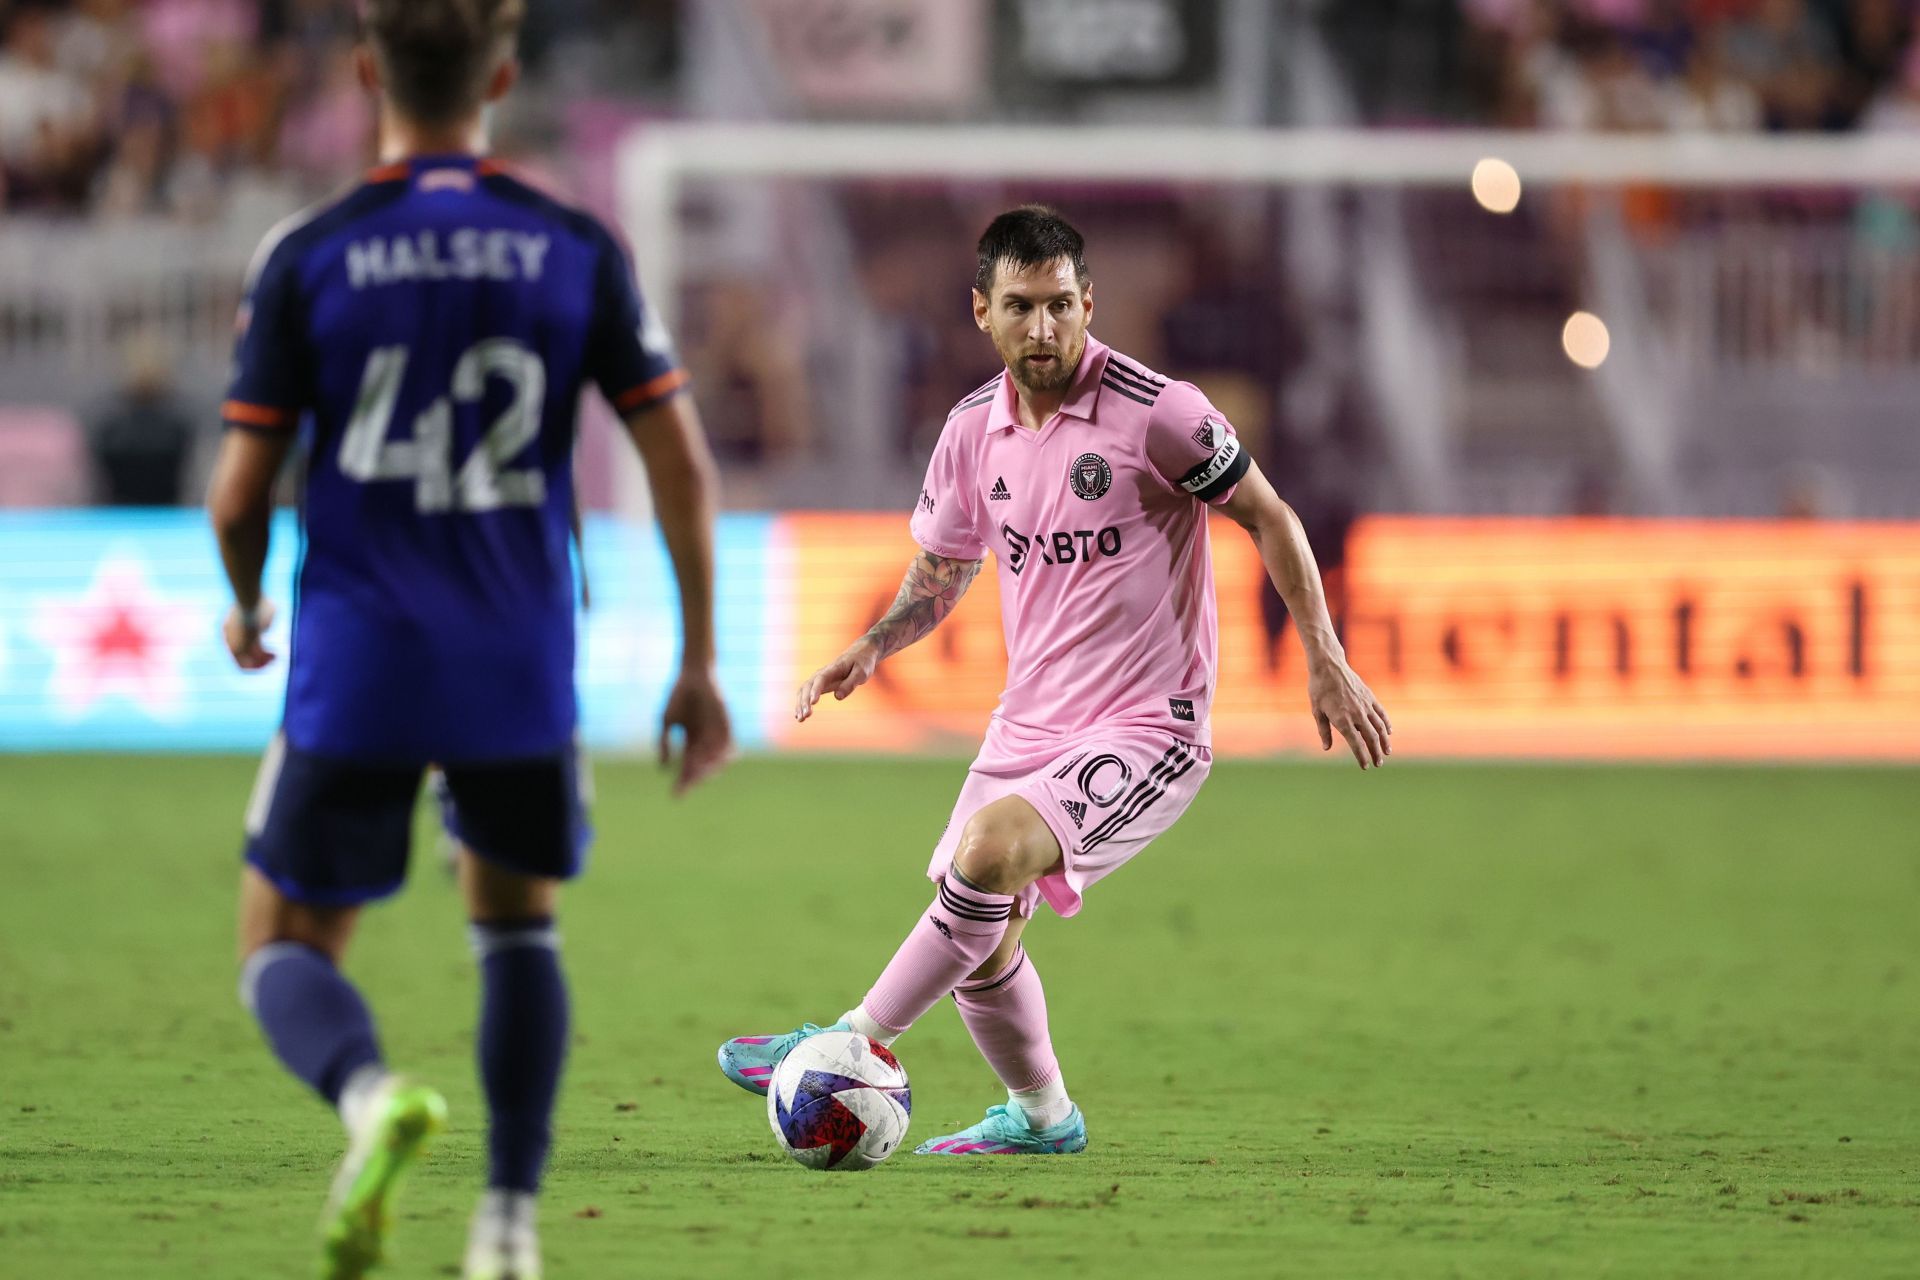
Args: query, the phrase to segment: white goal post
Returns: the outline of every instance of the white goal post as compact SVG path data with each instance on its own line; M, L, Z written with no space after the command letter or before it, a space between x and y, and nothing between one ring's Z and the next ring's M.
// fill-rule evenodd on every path
M643 284L671 319L677 293L676 202L689 179L724 177L811 178L946 177L958 180L1162 180L1304 185L1466 186L1475 164L1496 156L1514 166L1523 183L1612 185L1637 183L1688 188L1777 186L1858 187L1920 185L1920 137L1885 134L1820 135L1620 134L1526 131L1297 130L1224 128L851 126L796 124L665 124L639 125L622 144L616 158L620 218L632 240Z

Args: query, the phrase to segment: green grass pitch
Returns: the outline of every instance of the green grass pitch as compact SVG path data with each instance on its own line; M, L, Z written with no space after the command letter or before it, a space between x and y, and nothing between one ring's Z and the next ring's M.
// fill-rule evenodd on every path
M1040 919L1028 936L1049 990L1058 1047L1093 1140L1082 1158L971 1161L900 1157L868 1175L809 1174L776 1156L759 1102L725 1084L712 1063L722 1037L833 1017L861 993L928 896L919 872L963 772L958 763L753 760L679 805L641 764L602 765L595 864L562 913L578 1029L543 1219L550 1277L944 1275L1914 1276L1920 1266L1920 784L1905 771L1437 767L1398 761L1381 775L1297 764L1223 763L1186 819L1149 854L1097 889L1079 920ZM253 767L241 759L12 758L0 772L0 1276L251 1279L309 1274L313 1226L340 1137L332 1117L279 1072L236 1003L230 936L237 830ZM476 988L454 891L430 857L419 855L411 888L367 917L350 969L371 997L394 1063L446 1089L454 1124L404 1195L392 1277L453 1276L480 1170L483 1116L470 1064ZM945 1006L899 1045L915 1086L914 1140L968 1124L1001 1095Z

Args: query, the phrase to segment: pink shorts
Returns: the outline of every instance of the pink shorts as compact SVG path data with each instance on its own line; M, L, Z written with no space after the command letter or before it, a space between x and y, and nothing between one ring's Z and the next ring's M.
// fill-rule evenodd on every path
M1186 811L1211 769L1211 750L1179 739L1161 730L1116 728L1087 736L1030 769L983 771L975 761L928 867L929 879L940 880L948 872L968 821L986 804L1017 794L1034 806L1056 837L1064 853L1062 869L1046 875L1020 895L1015 910L1029 917L1042 897L1060 917L1069 917L1080 911L1083 891L1142 851Z

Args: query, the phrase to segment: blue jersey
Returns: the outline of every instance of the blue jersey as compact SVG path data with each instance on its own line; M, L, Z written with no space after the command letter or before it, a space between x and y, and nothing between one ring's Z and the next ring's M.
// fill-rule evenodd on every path
M565 749L576 726L571 460L580 390L590 380L625 414L672 396L684 380L663 334L642 305L626 255L604 227L472 156L419 157L374 171L347 195L290 220L266 239L250 272L225 422L246 431L299 432L307 457L302 507L305 545L298 574L284 729L291 744L311 753L364 760L470 762L523 759Z

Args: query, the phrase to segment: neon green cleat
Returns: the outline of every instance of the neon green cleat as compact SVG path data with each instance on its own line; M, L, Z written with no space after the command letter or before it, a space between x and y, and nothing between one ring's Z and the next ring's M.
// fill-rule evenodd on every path
M348 1151L335 1178L322 1223L321 1280L357 1280L382 1261L391 1220L390 1201L404 1173L425 1150L429 1139L446 1127L447 1105L438 1091L389 1076L376 1089L350 1139Z

